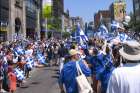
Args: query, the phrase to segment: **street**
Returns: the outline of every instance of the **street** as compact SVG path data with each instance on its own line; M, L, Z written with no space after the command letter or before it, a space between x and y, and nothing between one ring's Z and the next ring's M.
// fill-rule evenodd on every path
M32 73L30 78L28 79L27 80L27 81L22 87L17 89L16 93L59 93L60 89L59 91L58 80L58 68L56 67L46 67L44 68L35 68L35 69Z

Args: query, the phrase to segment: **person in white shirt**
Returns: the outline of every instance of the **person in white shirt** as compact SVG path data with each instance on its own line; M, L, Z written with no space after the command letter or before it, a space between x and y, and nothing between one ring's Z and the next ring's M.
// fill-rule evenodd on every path
M32 46L30 45L28 45L26 51L25 50L25 55L28 57L32 57L33 51Z
M128 41L124 43L122 49L119 50L120 55L124 58L127 63L122 67L116 68L113 72L110 78L107 90L107 93L140 93L140 44L138 42L134 41Z

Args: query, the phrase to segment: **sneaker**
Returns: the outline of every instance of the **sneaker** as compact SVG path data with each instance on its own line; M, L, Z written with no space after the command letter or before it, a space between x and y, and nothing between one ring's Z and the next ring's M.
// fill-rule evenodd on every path
M6 92L3 88L2 90L1 88L0 93L6 93L7 91Z
M28 81L24 80L23 79L22 83L26 83Z

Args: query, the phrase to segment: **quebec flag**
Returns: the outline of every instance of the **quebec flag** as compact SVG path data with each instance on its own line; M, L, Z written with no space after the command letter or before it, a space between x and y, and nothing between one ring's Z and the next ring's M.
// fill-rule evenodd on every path
M132 40L128 35L124 33L120 33L116 38L117 38L122 42L128 41Z
M112 21L111 26L111 30L112 32L116 31L119 25L120 24L116 21Z
M88 39L83 30L81 29L80 24L77 24L77 33L76 37L77 41L83 43L81 42L85 42L89 40Z
M108 30L105 25L102 24L99 28L97 33L95 34L100 38L106 39L105 38L108 33Z
M108 33L108 30L105 25L102 24L99 28L98 31L102 33L100 34L103 35Z
M21 69L17 68L16 69L15 67L14 72L18 80L22 80L21 81L25 79L24 74L24 73Z
M25 53L24 49L20 46L19 46L17 47L16 47L14 51L17 55L21 55L25 54Z
M45 64L46 63L46 59L44 55L40 54L37 54L37 58L40 64Z
M31 69L34 67L34 60L32 58L28 57L26 60L27 63L25 64L26 68Z

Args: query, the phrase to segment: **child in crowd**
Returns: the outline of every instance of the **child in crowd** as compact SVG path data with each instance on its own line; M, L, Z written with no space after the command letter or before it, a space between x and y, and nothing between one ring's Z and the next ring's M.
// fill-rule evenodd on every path
M12 66L8 66L8 79L9 83L8 84L9 88L9 92L11 93L15 93L16 89L16 76L13 72L13 67Z
M17 66L20 70L24 71L24 67L26 63L23 59L22 61L23 57L24 56L19 56L18 59ZM18 80L18 84L20 88L21 84L22 86L23 80Z

